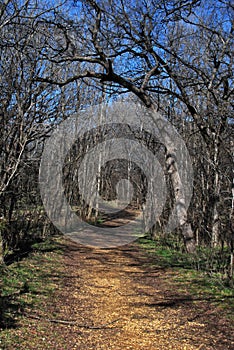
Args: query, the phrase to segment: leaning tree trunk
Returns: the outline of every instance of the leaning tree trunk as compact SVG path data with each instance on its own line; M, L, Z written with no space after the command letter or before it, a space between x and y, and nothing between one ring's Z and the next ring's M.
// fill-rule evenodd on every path
M167 170L170 176L172 184L174 198L175 200L176 211L178 223L182 233L186 250L189 253L194 253L196 249L196 242L193 231L191 225L188 221L188 217L185 196L184 185L179 171L176 152L177 150L176 140L171 139L171 135L167 134L167 130L166 127L163 131L165 141L166 155L165 153L166 158ZM151 105L150 108L153 113L157 113L157 109L155 105ZM155 121L155 122L157 126L157 121Z
M175 202L177 213L178 220L182 233L186 249L188 253L194 253L196 248L196 243L194 235L192 230L191 225L188 220L187 210L185 206L185 196L183 188L183 184L177 167L175 152L171 149L167 148L166 153L167 163L167 167L172 183L173 189L173 193L175 198Z

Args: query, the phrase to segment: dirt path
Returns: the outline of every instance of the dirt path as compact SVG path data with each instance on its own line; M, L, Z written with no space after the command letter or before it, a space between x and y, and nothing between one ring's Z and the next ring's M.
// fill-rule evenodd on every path
M171 281L172 271L161 269L150 263L150 259L145 252L133 244L121 248L110 250L93 250L68 241L65 255L61 267L65 274L60 282L60 288L50 301L46 300L44 307L34 311L28 318L22 320L24 328L27 322L27 334L21 334L18 349L28 350L33 349L41 350L50 349L68 350L79 349L112 349L116 350L135 349L147 349L205 350L234 349L233 337L230 333L230 324L223 317L219 317L217 310L207 302L203 300L196 301L192 300L190 295L179 292ZM36 335L37 342L36 347L33 340Z

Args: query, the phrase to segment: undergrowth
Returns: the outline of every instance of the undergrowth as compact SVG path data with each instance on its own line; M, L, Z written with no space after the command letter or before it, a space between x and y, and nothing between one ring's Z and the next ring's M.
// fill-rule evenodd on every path
M32 250L27 257L21 257L16 261L8 265L0 265L0 329L14 328L17 324L17 320L21 317L28 308L33 308L37 306L39 301L54 292L58 286L58 283L61 277L62 272L60 264L60 257L63 249L63 245L61 242L61 238L52 238L40 243L37 243L32 246Z

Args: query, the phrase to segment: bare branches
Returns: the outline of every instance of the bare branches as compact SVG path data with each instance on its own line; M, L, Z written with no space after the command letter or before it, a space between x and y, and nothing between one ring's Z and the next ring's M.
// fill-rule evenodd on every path
M101 29L101 17L102 13L100 8L95 1L91 0L89 0L88 3L95 9L96 15L95 21L93 27L92 25L89 29L91 33L92 39L93 44L96 50L96 51L100 57L104 62L106 61L106 57L102 48L99 43L98 37L100 33Z
M148 85L149 81L150 80L152 76L158 75L160 74L160 70L158 69L158 65L154 67L147 73L146 73L142 84L141 87L142 90L145 90Z
M106 78L107 76L107 75L90 71L86 71L82 73L81 74L75 75L63 81L56 80L52 79L49 77L38 77L34 80L41 82L48 83L48 84L57 85L61 87L65 86L71 83L80 79L89 78L95 78L101 80Z

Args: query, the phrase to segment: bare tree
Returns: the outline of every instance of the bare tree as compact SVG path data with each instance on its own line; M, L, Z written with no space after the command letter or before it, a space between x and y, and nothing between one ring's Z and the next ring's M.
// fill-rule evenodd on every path
M17 207L17 201L22 201L23 195L28 196L27 189L34 191L38 183L28 187L29 181L36 181L35 174L30 174L29 171L35 172L38 168L41 152L43 148L43 142L56 124L63 119L63 107L68 111L68 103L62 99L63 94L59 95L60 89L36 81L36 76L41 72L48 72L53 68L53 64L44 65L35 49L39 43L43 45L43 38L34 28L35 19L46 13L49 9L43 6L38 6L37 2L33 1L20 2L16 1L5 1L0 8L0 33L1 39L0 48L0 69L1 73L0 82L1 91L0 102L0 126L1 130L0 147L0 204L2 253L17 231L13 227L13 221L19 224L14 213Z

